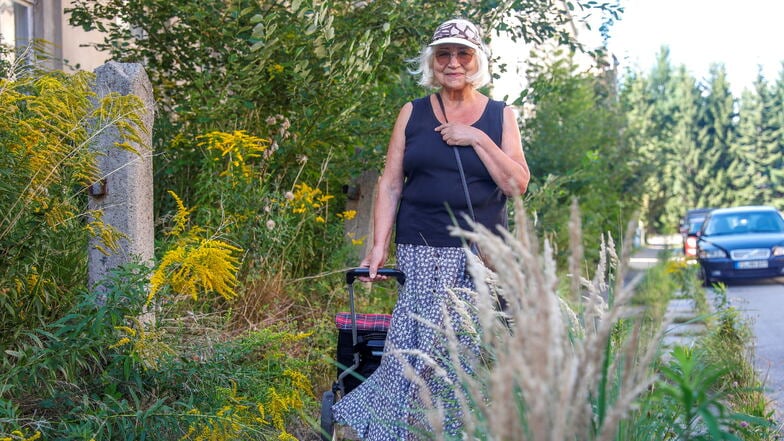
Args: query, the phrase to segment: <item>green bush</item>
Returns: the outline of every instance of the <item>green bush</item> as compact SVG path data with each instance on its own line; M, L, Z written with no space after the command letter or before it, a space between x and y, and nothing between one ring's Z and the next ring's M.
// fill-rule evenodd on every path
M194 439L209 436L219 439L245 439L289 435L285 425L292 414L313 403L312 387L305 374L309 368L303 357L292 357L291 348L309 336L281 327L243 333L231 339L225 339L223 318L193 315L169 317L164 309L154 314L144 313L149 270L143 267L129 266L115 273L103 304L98 304L94 295L84 294L77 305L59 320L24 335L3 357L3 388L0 395L0 436L7 436L16 430L29 434L40 432L43 439L148 439L153 440Z

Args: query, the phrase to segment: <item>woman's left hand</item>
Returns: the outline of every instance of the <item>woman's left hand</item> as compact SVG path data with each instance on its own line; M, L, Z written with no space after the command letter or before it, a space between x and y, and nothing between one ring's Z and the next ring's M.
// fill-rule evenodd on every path
M466 124L456 123L445 123L435 128L435 130L441 134L442 138L448 145L455 146L472 146L476 140L476 132L479 130Z

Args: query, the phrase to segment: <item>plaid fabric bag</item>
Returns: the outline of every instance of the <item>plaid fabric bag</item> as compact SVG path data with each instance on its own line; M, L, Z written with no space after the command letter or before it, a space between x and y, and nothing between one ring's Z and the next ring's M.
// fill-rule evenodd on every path
M392 316L387 314L362 314L356 313L357 326L357 330L360 331L385 332L388 330ZM335 318L335 323L338 330L346 330L350 331L352 328L351 314L348 312L339 312Z

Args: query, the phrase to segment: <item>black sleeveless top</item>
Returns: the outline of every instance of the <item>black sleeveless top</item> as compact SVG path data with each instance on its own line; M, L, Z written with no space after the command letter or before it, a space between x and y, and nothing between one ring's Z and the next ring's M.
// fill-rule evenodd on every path
M450 235L448 227L457 223L464 229L470 229L463 216L470 216L453 148L458 148L477 222L496 232L498 224L506 227L506 197L492 179L488 171L472 147L454 147L445 143L440 134L434 130L441 123L436 119L429 96L412 101L413 109L405 130L406 141L403 161L404 185L396 219L396 243L434 246L439 247L458 247L462 245L461 239ZM483 131L500 147L502 139L504 102L489 100L481 118L471 126Z

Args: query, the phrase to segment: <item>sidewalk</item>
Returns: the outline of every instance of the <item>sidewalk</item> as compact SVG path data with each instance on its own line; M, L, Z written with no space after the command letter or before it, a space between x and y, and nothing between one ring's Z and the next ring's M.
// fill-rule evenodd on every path
M699 319L694 299L672 299L668 304L665 320L669 327L665 330L664 345L669 348L679 345L691 345L696 337L702 335L706 329L705 324ZM637 250L631 258L629 263L630 273L626 283L636 283L644 276L644 272L658 263L661 253L668 250L674 255L678 255L681 245L681 238L678 234L669 236L656 236L649 238L647 245Z

